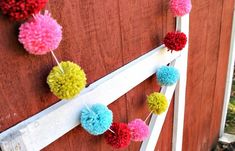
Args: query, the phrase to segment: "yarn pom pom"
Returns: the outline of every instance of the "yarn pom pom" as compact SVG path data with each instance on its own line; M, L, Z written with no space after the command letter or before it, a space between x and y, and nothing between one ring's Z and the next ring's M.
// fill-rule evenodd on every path
M33 14L38 13L46 4L48 0L1 0L0 3L0 7L3 13L4 14L8 16L13 20L23 20L29 17Z
M165 96L166 95L164 95L160 93L155 92L151 93L148 97L147 95L147 101L149 109L155 114L159 115L160 114L166 111L166 110L168 106L168 102Z
M142 141L148 137L149 135L149 128L147 124L146 126L146 123L140 119L136 119L132 121L128 124L128 126L131 132L131 140L136 141Z
M192 7L191 0L170 0L170 4L168 5L170 5L170 9L173 15L176 16L183 16L189 13L190 12Z
M63 69L64 73L60 70L59 66L54 66L47 78L47 82L51 90L58 98L63 99L68 99L72 98L76 95L80 93L81 90L85 87L86 83L86 76L84 72L81 68L81 67L76 64L69 61L65 61L67 62L61 62L60 64Z
M123 123L113 123L111 127L109 128L114 132L108 131L105 132L105 136L106 142L114 148L118 149L121 148L127 147L130 143L131 134L130 129L129 129L127 124Z
M165 37L163 42L168 49L174 51L172 50L178 51L182 50L185 46L187 42L187 38L185 34L182 32L169 32Z
M109 108L101 104L94 104L90 109L85 107L81 110L81 114L80 119L82 127L91 134L94 135L98 135L102 134L107 130L108 130L112 123L113 116L112 111L108 109Z
M29 53L37 55L41 55L46 54L46 53L56 49L62 39L62 28L52 17L51 19L51 14L47 11L46 10L44 15L40 14L35 15L34 18L27 22L21 25L19 29L20 30L19 35L19 40L24 46L24 47Z
M169 66L162 66L162 67L158 69L156 73L157 77L157 81L158 81L160 85L169 86L173 85L174 84L178 81L179 77L179 73L177 69L173 67Z

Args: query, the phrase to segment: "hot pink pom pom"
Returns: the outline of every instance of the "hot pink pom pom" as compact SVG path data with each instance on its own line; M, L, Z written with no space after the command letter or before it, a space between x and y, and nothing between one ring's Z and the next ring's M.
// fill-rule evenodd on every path
M192 7L191 2L191 0L170 0L170 9L174 16L184 16L184 15L189 13L190 12Z
M52 18L50 13L46 10L43 16L43 14L38 14L34 16L34 18L27 22L21 25L19 34L19 41L23 44L25 49L30 53L32 54L39 55L45 54L48 52L57 48L59 44L62 39L62 28L57 22L57 21Z
M146 126L146 123L140 119L136 119L132 121L128 124L128 126L131 132L131 140L136 141L142 141L148 137L149 135L149 128L147 124Z

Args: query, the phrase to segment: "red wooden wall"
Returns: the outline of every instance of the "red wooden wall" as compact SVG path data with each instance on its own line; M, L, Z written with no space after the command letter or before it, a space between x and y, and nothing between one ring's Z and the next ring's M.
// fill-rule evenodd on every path
M81 65L87 74L88 82L91 83L160 45L166 32L174 30L175 26L175 20L168 10L168 0L69 0L49 0L47 8L63 27L63 39L59 48L55 52L59 60L71 60ZM186 109L185 125L185 129L183 145L185 151L208 150L211 148L218 136L225 80L231 28L233 5L233 0L193 0L193 9L190 20L190 43L188 77ZM45 81L48 74L51 69L55 64L50 54L42 56L35 56L27 54L17 40L17 29L20 24L11 22L0 14L0 77L1 81L0 86L0 132L31 116L58 101L56 97L51 94ZM148 110L145 103L146 95L154 90L158 91L159 87L157 86L155 77L153 76L142 83L110 105L109 108L114 112L114 121L127 122L135 118L145 118L148 114ZM109 146L105 144L102 136L98 137L94 137L88 134L79 126L44 149L46 151L73 151L80 150L84 151L101 150L112 150ZM171 145L173 114L173 104L171 104L156 150L165 151L171 150ZM135 151L139 149L141 143L131 143L130 147L125 150Z
M232 24L232 20L234 5L234 0L193 0L193 9L190 18L190 36L189 51L188 74L187 86L186 105L184 132L183 149L185 151L208 151L215 146L219 133L220 123L223 104L223 100L225 88L225 84L227 69Z

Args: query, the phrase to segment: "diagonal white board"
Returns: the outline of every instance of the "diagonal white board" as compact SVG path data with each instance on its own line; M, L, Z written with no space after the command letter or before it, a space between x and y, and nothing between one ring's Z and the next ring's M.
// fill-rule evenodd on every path
M160 116L153 114L151 118L149 126L150 130L150 136L143 142L141 146L140 151L154 151L156 144L162 129L163 125L164 122L166 117L169 107L168 105L167 111L160 115ZM175 85L166 87L162 87L161 92L161 93L165 95L168 101L169 106L170 105L172 98L173 95L175 90L176 84ZM172 65L170 66L174 66L175 62L174 62L170 64Z

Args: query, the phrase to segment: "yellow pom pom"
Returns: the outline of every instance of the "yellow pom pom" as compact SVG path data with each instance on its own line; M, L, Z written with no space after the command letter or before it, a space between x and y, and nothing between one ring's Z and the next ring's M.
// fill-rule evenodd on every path
M82 89L85 88L86 84L86 76L84 72L79 65L76 64L69 61L65 61L67 62L61 62L60 64L64 72L64 73L60 70L59 66L54 66L47 78L47 82L51 90L58 98L63 99L70 99L79 94Z
M159 115L160 114L166 111L166 110L168 106L168 102L165 96L166 95L164 95L160 93L155 92L151 93L148 97L147 95L147 101L149 109L155 114Z

